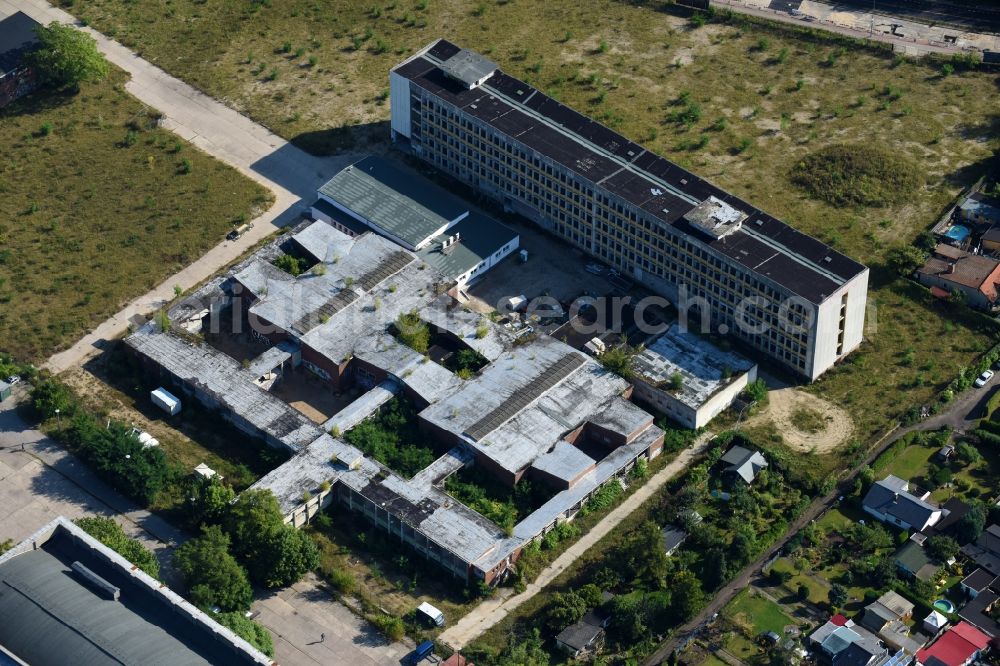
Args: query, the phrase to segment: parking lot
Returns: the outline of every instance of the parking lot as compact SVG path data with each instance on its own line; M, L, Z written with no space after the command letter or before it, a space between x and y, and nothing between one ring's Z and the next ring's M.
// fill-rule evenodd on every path
M529 257L526 263L520 263L516 252L487 273L480 281L464 291L474 300L471 306L483 313L501 309L497 306L508 297L523 295L531 299L543 295L551 296L565 304L584 294L603 295L613 290L612 284L603 276L597 276L585 271L585 266L589 261L583 252L546 234L533 225L505 220L505 224L520 234L520 247L528 252Z

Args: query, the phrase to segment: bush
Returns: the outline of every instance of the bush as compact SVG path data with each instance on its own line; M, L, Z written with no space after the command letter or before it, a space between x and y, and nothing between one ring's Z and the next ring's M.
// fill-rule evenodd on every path
M430 342L430 329L420 318L416 310L406 313L401 313L393 325L395 336L403 343L422 355L428 351Z
M400 618L388 615L380 614L371 614L366 616L366 619L373 625L388 639L395 642L402 640L405 634L405 627L403 622Z
M154 554L143 546L138 540L128 537L122 528L114 519L106 517L88 517L75 520L75 524L106 546L118 553L141 570L155 578L159 578L159 563Z
M218 623L232 631L269 657L274 657L274 652L272 636L267 629L258 623L245 617L242 613L234 612L212 614L212 616Z
M880 207L905 201L924 183L923 170L917 162L896 151L874 144L859 145L835 144L821 149L807 156L795 166L791 174L791 181L815 197L836 206L867 206Z

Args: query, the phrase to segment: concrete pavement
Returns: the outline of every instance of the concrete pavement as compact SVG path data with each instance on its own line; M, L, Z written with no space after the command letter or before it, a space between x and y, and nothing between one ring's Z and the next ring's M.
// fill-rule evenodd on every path
M125 89L141 101L163 113L162 126L264 186L274 194L274 204L253 220L254 228L236 242L224 241L194 262L127 305L70 348L52 356L43 366L55 373L82 364L125 330L135 316L149 314L173 299L175 285L186 290L205 280L280 227L296 221L311 201L319 185L353 160L353 156L319 158L307 154L253 121L147 62L125 47L89 28L78 26L96 39L98 47L110 62L132 75ZM55 22L78 25L74 17L42 0L0 0L0 19L21 10L44 25Z
M398 666L404 656L414 648L410 641L395 643L388 641L372 627L334 599L313 574L308 574L302 581L268 596L257 599L252 609L260 614L254 618L272 632L276 660L284 666L316 666L322 664L348 664L352 666Z
M715 434L706 431L697 440L614 509L588 532L544 569L532 583L528 584L524 592L505 598L498 597L487 599L439 636L440 640L456 650L460 650L491 627L503 620L509 613L539 592L570 566L574 561L614 529L637 508L659 490L670 480L689 466L693 460L704 453Z

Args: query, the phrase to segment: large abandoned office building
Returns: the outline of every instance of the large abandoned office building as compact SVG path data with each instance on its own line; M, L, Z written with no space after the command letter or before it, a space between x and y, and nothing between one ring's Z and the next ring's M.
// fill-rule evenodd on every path
M796 373L813 380L861 344L867 294L868 268L802 233L503 72L485 57L440 39L393 69L390 75L391 129L395 142L407 142L415 155L555 234L677 303L682 284L688 299L705 299L713 322Z

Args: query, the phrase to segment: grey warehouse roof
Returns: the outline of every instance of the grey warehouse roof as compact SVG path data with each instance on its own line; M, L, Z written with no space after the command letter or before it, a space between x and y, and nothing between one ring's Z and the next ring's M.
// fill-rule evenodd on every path
M422 177L403 171L380 157L369 156L345 168L319 189L319 194L338 203L413 247L420 245L468 212L468 207L456 197Z
M455 279L474 268L504 247L518 238L518 234L494 219L477 213L471 213L467 217L448 229L446 233L434 237L431 243L417 251L418 256L450 279ZM447 237L459 234L459 240L445 248L440 245Z
M76 666L139 664L205 665L210 664L271 664L271 660L145 573L61 516L0 558L0 644L26 663L42 666L48 664L72 664ZM115 601L71 567L77 562L121 592Z

